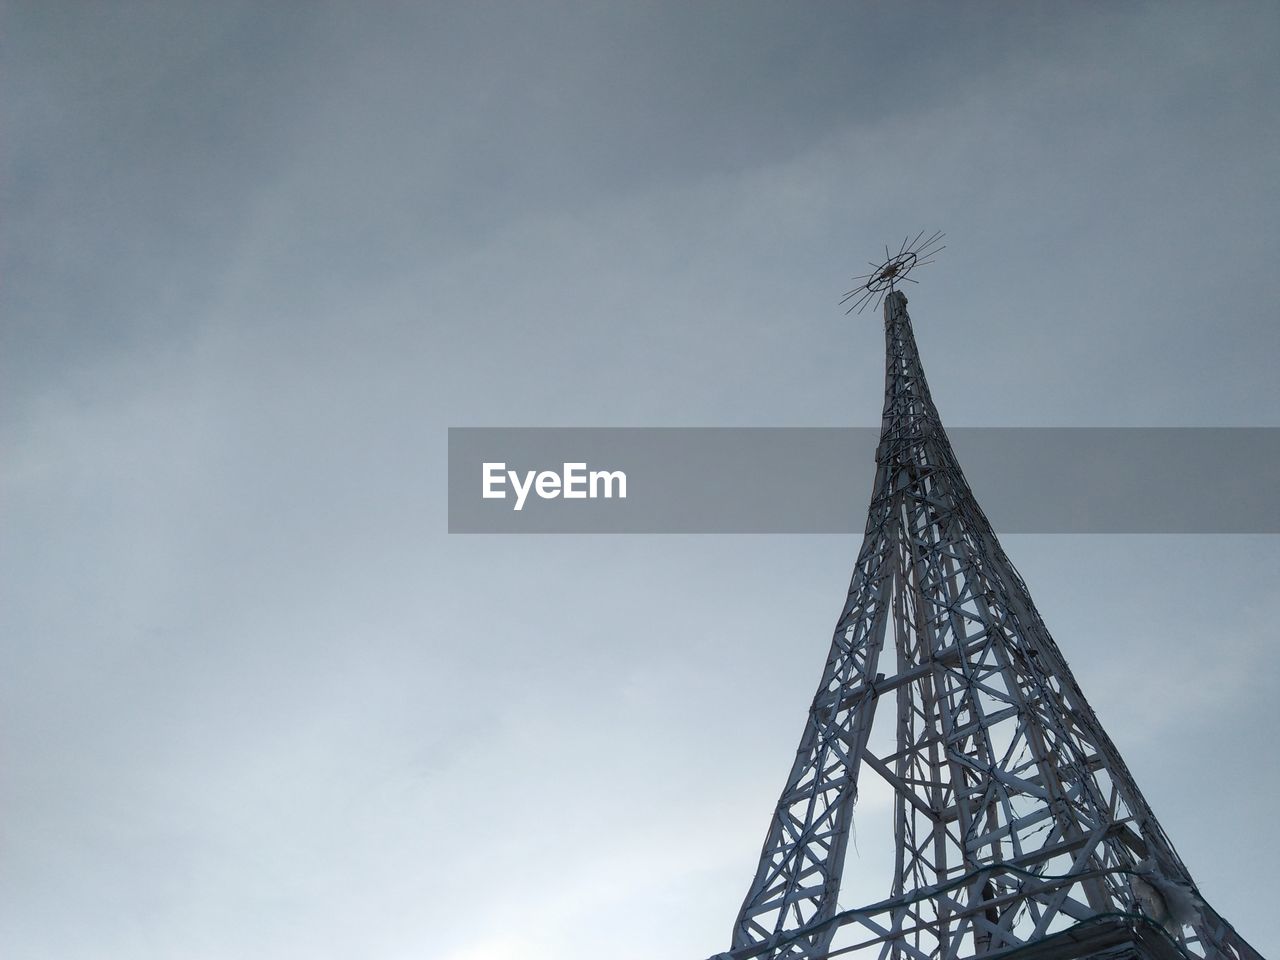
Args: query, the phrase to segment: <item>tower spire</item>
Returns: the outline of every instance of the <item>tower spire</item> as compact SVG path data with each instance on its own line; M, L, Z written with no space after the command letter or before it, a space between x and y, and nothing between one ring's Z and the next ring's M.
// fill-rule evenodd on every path
M729 956L818 960L863 947L880 957L960 960L1043 943L1046 958L1083 957L1129 945L1115 956L1161 956L1172 947L1192 956L1262 960L1199 896L1191 878L1092 710L967 484L930 395L902 292L889 276L885 298L886 386L877 470L864 538L824 669L785 788L775 808L756 872L734 926ZM896 856L889 899L863 910L840 911L837 902L858 781L868 775L882 778L893 793ZM883 756L868 748L876 713L895 726L894 748Z

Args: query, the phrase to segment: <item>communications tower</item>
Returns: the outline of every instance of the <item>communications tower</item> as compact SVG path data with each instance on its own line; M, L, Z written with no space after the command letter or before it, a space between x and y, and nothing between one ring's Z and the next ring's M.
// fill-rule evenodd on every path
M756 872L733 928L731 949L711 960L825 960L839 956L885 960L966 960L972 958L1129 960L1261 960L1261 956L1204 900L1082 692L967 484L929 392L900 285L939 248L940 233L927 241L905 242L845 297L852 311L883 301L887 356L883 422L866 531L848 594L791 771L772 818ZM880 777L893 793L895 865L886 900L845 911L836 904L860 776ZM869 737L875 719L896 727L890 753L870 750Z

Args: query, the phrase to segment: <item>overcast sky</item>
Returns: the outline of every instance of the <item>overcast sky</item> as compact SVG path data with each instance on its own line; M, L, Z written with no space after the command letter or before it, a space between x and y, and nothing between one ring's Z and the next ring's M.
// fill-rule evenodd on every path
M1277 222L1280 13L1274 4L392 3L43 2L7 4L3 173L0 770L0 953L25 960L402 960L698 960L725 948L818 679L858 546L856 537L450 537L444 530L447 426L864 426L878 423L884 370L879 317L844 317L836 301L881 245L940 227L950 244L909 295L932 394L949 425L1280 426ZM1261 536L1015 536L1003 540L1086 692L1205 894L1265 955L1280 950L1275 928L1276 658L1280 538ZM876 900L888 890L883 808L861 802L843 905ZM849 512L864 512L872 477L850 477Z

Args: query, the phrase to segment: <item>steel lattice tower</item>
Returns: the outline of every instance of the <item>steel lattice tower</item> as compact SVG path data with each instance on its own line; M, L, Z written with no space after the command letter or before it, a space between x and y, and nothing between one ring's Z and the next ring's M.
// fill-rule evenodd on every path
M756 873L733 929L731 950L712 960L819 960L845 954L896 960L950 960L993 955L1045 958L1262 958L1199 896L1191 877L1092 710L967 484L928 390L896 268L883 282L887 359L883 423L866 531L848 594L790 774L775 810ZM837 900L859 775L883 778L894 794L895 869L888 899L863 909L839 910ZM893 753L878 756L867 747L877 707L897 725Z

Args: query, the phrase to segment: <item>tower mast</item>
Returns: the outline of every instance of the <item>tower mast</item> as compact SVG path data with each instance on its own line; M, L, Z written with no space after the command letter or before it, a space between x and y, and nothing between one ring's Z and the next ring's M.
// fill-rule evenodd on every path
M926 262L938 234L919 247L905 243L848 296L853 310L883 298L886 347L886 387L875 485L851 585L785 787L775 808L756 871L737 919L726 959L820 960L856 951L893 960L953 960L998 954L1050 958L1193 957L1262 960L1199 896L1193 881L1097 718L963 476L929 392L903 293L896 288L913 266ZM837 902L859 776L881 777L894 794L895 867L888 899L861 910L840 911ZM892 752L878 756L868 745L878 712L897 727Z

